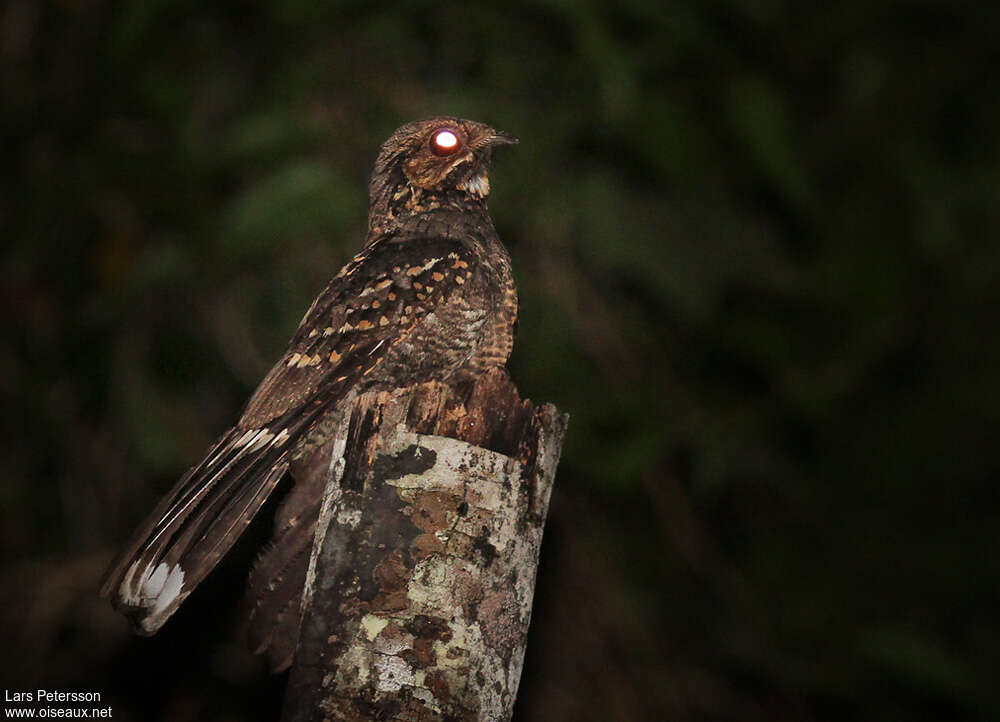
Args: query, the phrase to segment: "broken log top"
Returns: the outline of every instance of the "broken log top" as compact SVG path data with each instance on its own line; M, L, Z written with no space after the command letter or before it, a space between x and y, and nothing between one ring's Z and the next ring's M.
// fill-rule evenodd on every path
M437 381L394 391L370 391L345 404L309 457L330 471L304 594L302 626L286 697L285 720L505 720L510 718L523 659L542 531L567 418L550 405L539 408L520 397L504 370L495 368L456 389Z

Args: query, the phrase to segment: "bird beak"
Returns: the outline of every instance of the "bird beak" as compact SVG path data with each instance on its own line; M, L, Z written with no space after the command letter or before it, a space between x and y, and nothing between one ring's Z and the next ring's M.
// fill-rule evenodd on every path
M491 129L485 140L490 145L513 145L519 143L519 139L515 136L509 133L493 130Z

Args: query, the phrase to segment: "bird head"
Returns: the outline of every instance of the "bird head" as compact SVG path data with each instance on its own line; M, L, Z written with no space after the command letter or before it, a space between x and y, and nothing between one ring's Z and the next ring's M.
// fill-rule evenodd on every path
M390 185L409 185L431 195L458 193L480 200L485 199L490 189L488 176L493 148L498 145L516 144L519 140L512 135L498 131L482 123L450 117L439 117L410 123L401 127L383 144L376 162L372 191L376 190L376 179L389 180Z

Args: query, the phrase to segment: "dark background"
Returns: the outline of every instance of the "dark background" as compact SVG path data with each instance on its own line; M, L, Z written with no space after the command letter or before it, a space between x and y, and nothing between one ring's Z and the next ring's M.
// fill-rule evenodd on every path
M372 3L8 0L0 12L3 148L0 391L3 395L0 500L0 687L99 690L119 720L272 720L284 687L245 652L233 622L251 549L244 543L156 639L142 640L94 593L106 562L156 500L231 422L327 279L361 246L365 222L366 180L379 144L401 123L438 113L474 118L521 136L521 145L498 155L490 207L513 256L523 309L511 371L525 396L557 404L572 415L548 525L517 719L527 721L998 719L1000 575L996 480L1000 465L1000 247L995 236L1000 216L1000 13L992 2L839 2L526 2L493 9L442 0L381 7Z

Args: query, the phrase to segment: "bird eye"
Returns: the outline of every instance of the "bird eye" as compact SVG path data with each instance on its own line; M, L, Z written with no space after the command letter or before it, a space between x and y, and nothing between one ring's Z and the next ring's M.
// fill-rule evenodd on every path
M434 132L431 142L431 149L436 155L443 156L453 154L460 146L460 141L458 135L453 131L445 127Z

